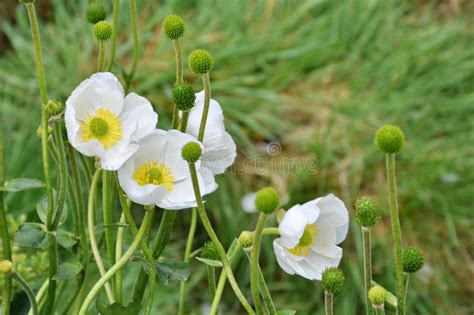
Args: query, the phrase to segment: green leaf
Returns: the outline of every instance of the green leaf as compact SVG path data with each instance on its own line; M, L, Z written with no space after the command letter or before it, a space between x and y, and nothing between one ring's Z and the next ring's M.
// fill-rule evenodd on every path
M47 218L48 204L47 197L45 194L40 200L37 205L36 207L38 216L43 223L46 224ZM64 207L64 208L62 212L60 221L59 223L60 225L64 223L67 217L67 211L68 213L67 205L65 202ZM56 199L56 192L57 191L53 190L53 197L55 201ZM54 213L53 212L53 217L54 217L56 213L56 209Z
M53 279L58 280L68 280L74 278L83 268L80 262L66 262L59 265L58 268L57 272L53 278Z
M296 314L296 310L280 310L276 312L275 315L292 315Z
M155 262L155 268L157 273L158 281L164 286L168 285L169 280L184 281L188 280L189 274L189 268L188 264L181 261L177 261L165 259ZM144 267L145 271L149 272L149 264L145 263Z
M33 189L45 187L45 184L41 181L37 179L23 178L15 178L17 179L12 179L5 182L3 187L0 187L0 191L13 192L23 191Z
M209 266L214 267L223 267L223 265L221 261L213 260L205 258L200 257L196 257L194 258L198 260Z
M69 248L73 246L78 243L78 238L73 234L67 231L60 229L57 233L57 241L61 246L65 248Z
M47 231L46 232L46 228L43 224L35 223L26 223L21 225L16 233L15 242L18 246L34 248L39 248L44 249L48 248L51 244L51 238Z

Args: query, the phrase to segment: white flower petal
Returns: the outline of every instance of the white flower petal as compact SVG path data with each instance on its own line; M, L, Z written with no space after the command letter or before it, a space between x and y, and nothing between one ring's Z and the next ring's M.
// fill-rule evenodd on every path
M109 149L105 151L101 158L101 167L105 170L111 170L109 171L118 170L139 148L138 144L130 144L122 147L120 149L115 147ZM119 150L123 148L123 151Z
M76 145L75 148L77 150L81 153L87 156L102 156L105 154L105 150L98 140L92 139L90 141Z
M320 210L320 215L318 218L318 224L322 225L326 224L334 227L337 235L336 244L340 244L346 237L348 232L349 222L349 217L347 209L343 202L338 198L332 194L316 199L316 202L321 211Z
M204 144L205 151L201 159L203 167L206 167L212 171L215 175L224 173L227 168L233 164L236 156L237 155L235 143L232 138L227 132L218 130L217 132L213 132L216 131L210 129L208 134L204 139L203 146ZM207 134L207 128L206 131Z
M291 275L295 275L295 271L292 267L290 263L288 263L287 251L288 250L281 245L281 240L280 238L273 240L273 246L276 258L278 263L283 270L287 273Z
M309 224L313 223L316 221L320 214L320 210L316 202L316 200L312 200L303 204L301 207L302 212L306 215Z
M248 213L253 213L257 212L256 206L255 205L255 201L257 193L256 192L252 192L243 196L241 203L242 207L243 210Z
M284 216L279 225L279 230L281 237L281 241L284 246L288 248L293 248L298 244L300 239L304 232L305 227L308 223L307 218L302 211L300 205L295 205L286 212Z
M122 132L125 136L130 138L130 141L137 141L147 135L152 131L155 130L158 120L158 116L154 111L152 106L147 99L135 93L130 93L125 97L123 109L119 117L122 122Z
M327 225L320 225L317 221L314 225L317 229L317 234L315 243L312 249L319 254L328 257L333 257L331 258L339 257L341 249L335 245L336 243L336 233L335 229L331 226Z
M213 131L218 130L223 131L225 130L224 123L224 118L222 109L218 102L211 98L210 102L208 115L206 121L206 128L204 134L204 139ZM204 91L200 91L202 92L196 93L196 99L194 107L191 110L189 115L187 128L186 132L194 136L198 137L199 130L203 111L204 107Z

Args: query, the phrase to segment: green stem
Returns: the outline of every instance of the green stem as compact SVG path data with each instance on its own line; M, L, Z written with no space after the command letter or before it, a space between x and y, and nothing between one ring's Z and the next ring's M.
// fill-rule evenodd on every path
M399 217L397 194L395 166L395 154L391 154L386 154L386 162L387 180L389 195L389 204L391 219L392 234L394 243L395 264L396 278L396 287L398 303L397 306L397 315L404 315L404 289L403 272L402 257L401 242L402 244L401 231Z
M105 169L102 173L102 183L103 219L103 224L107 258L110 266L114 264L115 260L115 242L112 228L114 223L113 216L112 197L113 193L112 188L112 179L113 175L111 171L105 171Z
M132 29L133 47L133 57L131 70L127 76L126 84L125 89L126 93L129 91L130 85L133 78L135 74L138 62L139 47L138 38L137 15L136 0L129 0L130 12L130 16Z
M215 293L210 312L211 315L214 315L218 313L218 309L219 305L227 279L227 274L224 268L221 272L216 289L216 293ZM231 263L235 261L235 257L238 252L240 251L241 247L241 246L238 241L237 241L235 246L232 252L229 253L229 259Z
M207 266L207 270L208 282L210 297L212 301L214 297L216 292L216 282L215 271L215 267L209 266Z
M148 228L153 216L154 206L149 207L144 207L146 212L141 226L134 240L128 249L122 257L108 270L106 274L102 276L99 280L92 288L89 293L86 297L82 306L80 310L79 315L85 315L90 305L100 290L115 273L122 268L125 264L132 256L139 245L141 240Z
M88 221L88 229L89 237L93 254L101 276L105 276L105 268L102 261L95 236L94 229L94 205L96 192L101 173L101 169L97 169L93 177L89 193L88 204L88 213L87 217ZM110 304L115 302L109 282L105 284L105 288Z
M371 287L372 275L371 240L371 233L370 228L366 227L362 227L363 248L364 256L363 254L364 264L364 281L365 287L366 309L366 314L368 315L372 314L372 306L368 298L368 293Z
M269 291L266 283L261 269L259 265L258 270L258 276L259 274L258 284L260 292L263 298L264 303L270 314L271 315L276 313L276 309L270 293Z
M64 208L66 197L68 183L67 182L68 176L66 155L64 143L62 135L61 125L59 121L55 121L53 128L53 131L59 158L59 184L57 190L58 192L57 197L57 201L55 205L56 209L55 212L55 216L53 222L53 230L56 231L59 225Z
M182 111L182 116L180 126L180 131L184 133L186 132L187 125L190 111Z
M333 294L326 291L325 292L325 314L328 315L333 315Z
M181 45L179 39L175 39L177 40L172 40L174 47L175 51L176 63L176 84L182 83L183 81L183 63L182 50Z
M206 125L207 118L209 110L211 95L211 88L210 83L209 72L208 72L204 74L203 73L202 78L205 95L204 102L204 106L201 120L199 132L198 136L198 140L201 142L203 141Z
M98 57L98 61L97 72L101 72L104 70L105 64L105 58L106 42L102 40L98 40L98 50L99 48Z
M120 259L122 255L123 241L125 229L124 225L126 221L125 216L122 212L122 214L120 220L120 226L118 227L117 234L115 252L115 263ZM121 270L117 271L117 272L115 276L115 298L117 302L122 304L122 274Z
M11 243L6 210L4 205L3 192L4 191L0 190L0 237L2 240L3 260L13 261L12 256ZM2 309L4 314L6 315L10 314L10 302L12 294L12 280L10 274L4 274L4 283L2 293ZM4 165L4 149L3 128L0 127L0 187L4 187L3 186L5 182Z
M47 290L49 283L49 279L46 279L43 283L38 291L36 296L35 299L36 304L39 305L39 304L43 298ZM30 309L28 313L28 315L32 315L32 309Z
M16 272L12 272L12 277L19 285L26 294L29 300L31 309L33 315L37 315L38 314L38 310L34 294L27 282L18 274Z
M276 227L272 227L270 228L264 228L262 232L262 235L270 235L279 236L280 234L279 229Z
M196 208L191 208L191 219L185 251L184 257L183 261L189 264L191 251L197 223L197 212ZM186 281L181 281L180 284L179 297L179 301L178 314L184 314L185 295L185 291Z
M119 0L113 0L113 27L111 41L111 47L109 59L109 64L107 68L108 71L111 71L115 61L116 46L118 29L119 9Z
M260 213L256 228L254 234L251 255L250 273L251 273L250 277L251 291L257 313L258 314L262 314L263 310L261 302L259 289L258 286L258 282L259 274L258 276L259 265L259 261L260 249L262 233L267 217L266 213Z
M404 295L404 305L406 305L407 295L409 284L410 277L410 273L404 273L404 284L405 282L404 287L405 288Z
M174 107L172 121L172 129L178 129L179 125L179 111L175 104Z
M89 187L91 183L93 174L94 172L92 164L90 158L87 157L81 154L79 154L79 158L83 169L87 184L87 187Z
M385 315L385 311L383 303L382 305L373 305L373 310L374 310L376 315Z
M233 274L231 266L228 258L225 251L216 234L210 222L205 209L201 195L196 169L194 163L189 163L189 165L193 186L193 188L198 207L198 211L200 218L207 233L212 242L216 245L218 253L221 259L228 277L229 281L236 296L238 298L242 305L249 314L256 314L241 291Z

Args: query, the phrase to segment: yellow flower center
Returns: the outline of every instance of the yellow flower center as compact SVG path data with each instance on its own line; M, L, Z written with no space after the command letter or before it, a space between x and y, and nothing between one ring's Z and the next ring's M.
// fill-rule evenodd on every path
M80 125L80 129L82 136L83 141L87 142L93 139L98 140L106 149L116 144L122 137L122 128L120 119L108 109L98 109L94 115L89 115L82 121Z
M159 185L163 186L169 191L173 190L174 184L174 178L171 171L169 167L162 163L158 163L156 160L151 162L146 162L141 165L135 169L133 176L134 179L139 185L143 186L148 184Z
M315 244L318 231L316 226L309 224L305 227L303 234L300 239L299 243L294 248L290 249L289 248L289 252L295 255L300 256L304 256L308 255L309 251L310 248Z

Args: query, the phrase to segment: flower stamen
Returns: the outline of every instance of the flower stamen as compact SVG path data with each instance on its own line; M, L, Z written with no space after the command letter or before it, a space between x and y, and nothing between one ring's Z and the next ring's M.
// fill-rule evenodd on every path
M310 248L315 244L317 235L318 233L317 227L311 224L307 224L305 228L303 234L300 239L299 243L294 248L288 249L289 252L297 256L304 256L308 255L309 251Z
M96 111L94 115L89 115L82 121L80 125L80 129L82 136L83 141L87 142L93 139L97 140L102 144L105 149L109 148L117 143L122 137L122 128L120 119L113 113L110 110L101 108Z
M163 186L169 191L173 190L174 184L174 178L172 174L171 169L164 164L156 161L152 161L150 162L146 162L139 166L135 171L133 175L134 180L140 185L143 186L148 184L159 185Z

